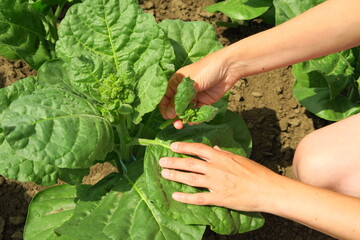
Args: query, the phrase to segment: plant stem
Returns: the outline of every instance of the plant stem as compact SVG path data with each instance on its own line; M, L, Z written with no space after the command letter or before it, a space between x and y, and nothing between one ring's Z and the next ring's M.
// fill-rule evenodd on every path
M181 118L178 117L176 118L167 120L162 123L162 124L158 127L162 130L169 126L170 125L175 121Z
M348 99L353 102L355 102L359 100L359 92L358 87L355 81L353 81L350 87L350 89L348 95Z
M128 144L131 140L132 139L129 134L126 123L126 118L125 116L121 116L119 120L119 124L116 125L117 132L120 140L120 142L118 154L120 158L120 161L125 162L131 162L130 147Z
M170 147L169 145L159 141L151 139L135 138L133 138L131 142L128 143L128 146L137 145L145 146L152 145L159 145L164 147L170 149Z
M55 13L54 14L54 18L55 26L59 18L63 8L65 4L64 2L63 4L59 4L57 8L56 9Z

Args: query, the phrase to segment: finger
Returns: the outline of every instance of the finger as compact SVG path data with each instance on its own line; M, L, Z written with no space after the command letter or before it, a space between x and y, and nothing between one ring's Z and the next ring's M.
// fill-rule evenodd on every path
M215 145L213 148L219 151L226 153L231 153L227 151L220 148L219 146Z
M177 120L173 122L173 126L177 129L181 129L185 126L184 125L181 119L180 119L178 120Z
M200 122L197 122L193 123L186 123L191 126L196 125L198 125L202 123Z
M217 150L221 150L222 149L218 146L216 144L213 148Z
M203 193L198 193L192 194L179 192L175 192L172 196L174 200L184 203L198 205L215 205L215 201L212 194L207 192Z
M167 169L163 169L161 173L162 176L166 179L184 184L195 187L199 187L208 188L210 184L209 181L204 180L206 179L205 175L194 173L183 172Z
M181 158L169 157L165 157L160 159L159 164L161 167L166 168L182 170L204 174L208 172L208 165L205 161L193 158Z
M161 114L164 119L169 119L168 115L167 110L169 106L169 102L170 102L168 98L165 95L161 101L158 106L159 108L159 110Z
M160 112L165 119L172 119L176 117L173 100L175 94L177 90L177 87L181 81L183 77L184 76L179 73L175 73L170 79L168 82L168 85L164 96L160 102L159 104L159 108Z
M204 144L198 143L197 143L175 142L170 145L170 147L173 152L185 154L190 155L197 156L207 161L212 161L211 159L215 160L217 155L219 154L219 151L211 147Z
M164 119L172 119L176 117L176 114L173 99L171 100L166 96L165 95L161 101L158 106L161 113Z

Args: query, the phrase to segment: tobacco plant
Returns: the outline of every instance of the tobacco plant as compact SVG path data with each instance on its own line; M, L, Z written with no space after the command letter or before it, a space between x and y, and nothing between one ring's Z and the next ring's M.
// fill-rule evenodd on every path
M237 27L240 25L245 25L247 20L251 20L255 18L262 18L266 22L270 24L274 24L274 11L273 0L223 0L225 1L220 1L216 3L206 7L206 11L211 12L209 13L219 12L223 13L231 19L231 23L223 22L218 22L218 24L230 27Z
M67 5L79 2L81 0L0 0L0 55L12 60L22 59L26 61L32 68L37 70L45 61L56 57L55 48L55 44L58 39L57 24L58 21L61 16L63 8Z
M311 112L324 119L332 121L338 121L345 118L360 112L360 47L356 47L351 49L301 63L294 65L292 71L295 78L295 83L293 89L293 93L297 100ZM323 0L299 1L294 1L274 0L274 4L276 9L276 24L280 24L325 1Z
M176 96L178 114L184 122L208 121L199 125L187 126L181 130L176 130L170 125L161 130L160 126L164 121L158 111L157 106L166 90L168 78L179 68L198 60L208 54L221 48L212 26L204 22L185 22L177 20L165 20L158 24L152 15L143 13L136 0L86 0L71 7L59 27L53 58L40 65L36 76L23 79L0 91L0 174L20 181L31 181L43 185L55 185L59 179L67 183L51 187L37 194L30 205L24 232L24 239L85 239L172 239L201 239L207 225L219 234L234 234L253 230L262 226L264 221L259 213L240 212L220 207L187 205L172 200L171 195L174 191L196 192L207 191L162 179L158 160L164 156L187 157L170 151L169 144L175 141L201 142L211 146L218 145L223 149L238 154L249 156L251 148L251 137L245 123L238 115L227 110L227 98L223 99L211 106L197 108L191 103L194 96L193 81L185 77ZM107 176L94 185L82 185L82 178L89 174L89 169L93 164L111 162L119 170ZM20 6L26 6L30 1L14 0L14 11ZM40 39L36 46L44 42Z

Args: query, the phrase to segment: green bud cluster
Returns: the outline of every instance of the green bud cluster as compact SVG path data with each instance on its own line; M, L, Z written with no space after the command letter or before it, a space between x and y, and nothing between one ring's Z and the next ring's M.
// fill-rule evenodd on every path
M120 100L122 103L129 104L133 103L135 99L135 94L133 88L134 88L132 80L128 79L127 78L122 76L118 77L113 74L110 75L110 76L103 81L101 86L98 88L101 98L104 103L112 102L116 100Z
M185 123L190 122L190 123L195 121L197 116L197 111L198 113L199 108L191 108L186 110L185 110L184 114L181 117L181 118Z
M208 122L212 120L217 114L219 111L219 109L210 105L205 105L200 108L190 108L186 109L183 115L179 116L179 118L183 120L184 123L191 123L204 122Z
M103 104L100 108L101 114L111 122L117 122L121 115L127 115L132 113L133 109L130 104L134 102L135 98L134 86L133 79L129 79L126 74L120 76L112 74L104 80L98 90L100 94L100 100Z

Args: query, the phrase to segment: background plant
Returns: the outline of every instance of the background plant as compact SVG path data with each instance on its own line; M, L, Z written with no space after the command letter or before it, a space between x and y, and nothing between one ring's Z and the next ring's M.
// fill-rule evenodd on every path
M274 24L274 13L273 0L224 0L226 1L221 1L214 4L206 7L206 11L211 12L209 13L219 12L223 13L231 19L231 23L218 22L218 24L227 26L231 27L235 27L240 24L244 24L248 21L259 17L264 19L267 23Z
M12 60L23 59L34 69L38 69L45 61L56 57L55 50L55 44L58 39L57 24L63 9L65 5L80 2L80 0L2 0L0 3L0 27L1 31L0 38L0 55Z
M212 146L217 145L236 154L249 155L251 148L251 138L244 122L235 114L226 110L227 102L225 98L215 105L220 112L211 122L195 126L188 126L180 131L170 127L160 131L159 126L163 121L156 107L166 90L167 80L175 70L197 60L221 47L211 26L203 22L187 22L166 20L157 25L152 15L143 13L136 1L126 0L87 0L70 8L58 31L59 40L55 43L55 54L58 58L46 62L39 67L37 76L24 79L0 91L1 106L0 111L0 174L21 181L33 181L39 184L52 185L60 179L68 183L50 188L36 195L31 204L24 233L26 239L200 239L207 225L220 234L229 234L248 231L261 227L264 221L258 213L245 213L218 207L184 205L171 200L170 196L173 191L199 192L203 190L167 181L161 178L158 160L163 156L176 156L169 149L169 144L174 141L202 142ZM118 168L118 173L111 174L92 186L82 185L81 181L94 163L109 161ZM24 1L16 1L27 6Z
M297 100L311 112L321 118L332 121L338 121L345 118L360 112L360 48L358 47L319 58L293 65L292 72L295 78L293 93ZM324 0L300 1L276 0L272 1L246 0L226 0L207 7L206 10L210 12L219 11L230 17L234 22L246 20L261 16L273 6L273 16L275 20L275 24L278 25L294 17L323 2Z
M360 96L359 92L360 74L360 47L351 49L294 65L292 71L295 78L293 93L297 100L311 112L324 119L332 121L338 121L352 115L360 112ZM276 24L280 24L313 7L325 1L322 0L304 1L291 1L275 0L274 3L276 11Z

